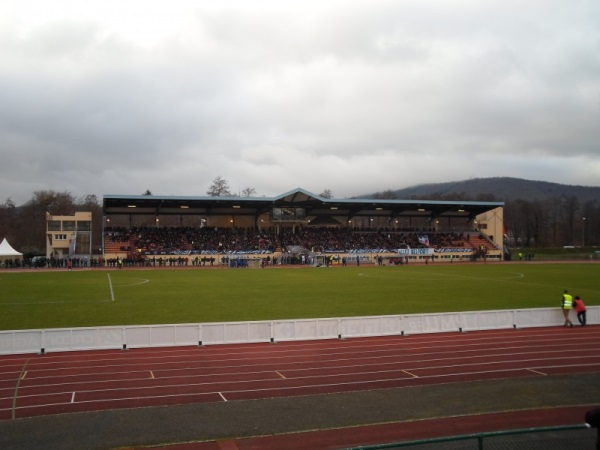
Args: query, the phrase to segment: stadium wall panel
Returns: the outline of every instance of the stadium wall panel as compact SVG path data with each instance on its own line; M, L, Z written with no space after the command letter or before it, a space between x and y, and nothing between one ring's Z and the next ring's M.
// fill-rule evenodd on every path
M16 354L87 350L190 346L326 339L453 332L460 332L499 329L562 326L564 321L562 311L557 308L540 308L536 309L501 310L384 316L244 322L99 327L62 329L0 331L0 354ZM587 321L590 325L600 325L600 306L592 306L588 308ZM576 318L572 312L572 319L576 324Z

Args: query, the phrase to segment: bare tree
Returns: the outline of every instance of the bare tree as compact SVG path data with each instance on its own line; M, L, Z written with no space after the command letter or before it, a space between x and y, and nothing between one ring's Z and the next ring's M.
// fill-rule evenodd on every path
M220 176L217 176L213 181L207 192L208 196L215 197L230 196L231 194L229 186L227 181Z
M333 198L333 194L331 190L330 189L326 189L320 194L320 197L329 199Z
M13 200L9 197L4 204L0 204L0 240L4 237L14 242L13 235L12 233L18 229L15 227L17 215L17 209L15 204Z
M15 208L16 206L16 205L12 199L11 197L8 197L3 205L0 205L0 207L9 208Z
M245 197L252 197L256 192L255 188L249 187L247 187L242 190L242 196Z
M373 195L373 198L378 199L395 199L399 198L395 191L391 190L388 189L380 193L380 192L377 193Z
M580 208L580 203L577 197L573 196L565 199L563 208L565 213L565 228L566 242L568 242L568 245L573 245L577 242L575 229L579 227L575 224L580 221L577 219Z
M33 198L20 208L19 215L20 216L19 241L18 245L22 247L27 246L34 247L42 251L46 246L46 213L53 215L70 215L74 213L76 209L75 205L76 201L70 192L59 193L54 191L47 191L43 190L34 192Z

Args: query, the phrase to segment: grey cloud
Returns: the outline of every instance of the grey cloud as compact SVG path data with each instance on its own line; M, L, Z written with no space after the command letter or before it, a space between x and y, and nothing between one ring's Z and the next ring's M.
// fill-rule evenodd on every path
M203 193L218 174L242 189L251 185L262 195L274 195L298 186L319 191L327 187L340 197L420 183L453 180L476 176L521 175L555 181L557 167L563 167L562 176L572 170L571 183L599 180L597 143L600 109L600 33L594 20L600 8L593 2L581 2L578 9L561 2L326 2L317 6L294 2L292 9L277 2L245 7L245 3L216 3L210 8L194 3L186 26L152 43L136 40L121 29L112 29L100 18L65 18L37 24L25 33L15 24L1 30L0 52L6 62L0 69L0 150L2 154L0 195L28 198L11 167L30 172L32 191L39 186L68 186L75 194L140 193L146 190L169 194ZM547 160L532 174L532 164L542 156Z

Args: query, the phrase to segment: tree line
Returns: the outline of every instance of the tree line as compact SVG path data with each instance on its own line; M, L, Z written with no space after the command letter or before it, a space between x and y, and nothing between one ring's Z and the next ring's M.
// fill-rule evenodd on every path
M597 247L600 242L600 205L598 201L590 201L580 202L577 197L558 196L542 200L515 199L505 202L504 221L509 246L535 248L571 246ZM78 211L91 212L93 217L92 230L92 245L94 252L98 252L102 245L102 203L95 195L87 195L78 199L69 192L41 191L35 192L30 200L18 207L10 198L0 205L0 239L7 238L12 246L26 255L45 254L46 242L46 214L57 215L71 215ZM477 201L498 201L493 194L478 194L476 197L464 192L450 195L435 194L412 199L420 200ZM231 195L227 181L221 177L217 177L207 192L208 196L227 196ZM397 198L392 190L372 195L373 198L386 199L393 199ZM253 196L257 192L252 188L246 188L244 192L245 196ZM327 198L334 198L331 190L325 189L321 196ZM151 195L150 191L146 191L145 195Z
M6 238L15 249L23 253L25 257L46 254L46 214L57 215L71 215L79 211L91 212L93 220L92 227L93 249L101 248L102 221L102 204L95 195L88 195L78 199L68 192L42 191L36 191L30 200L18 207L10 198L0 205L0 238Z
M505 201L504 212L504 225L507 237L507 244L513 247L546 248L569 246L591 247L600 245L600 200L587 200L582 202L574 195L555 195L544 199L536 199L516 198ZM482 194L472 195L467 192L455 192L447 194L437 193L425 195L410 195L411 200L459 201L476 201L485 202L504 201L491 194ZM382 192L374 194L372 198L385 199L399 199L398 194L390 189Z

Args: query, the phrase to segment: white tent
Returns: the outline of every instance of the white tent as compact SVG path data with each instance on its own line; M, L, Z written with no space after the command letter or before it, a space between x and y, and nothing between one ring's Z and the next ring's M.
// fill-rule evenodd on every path
M6 260L11 259L18 259L22 258L22 253L15 251L5 238L0 244L0 263Z

